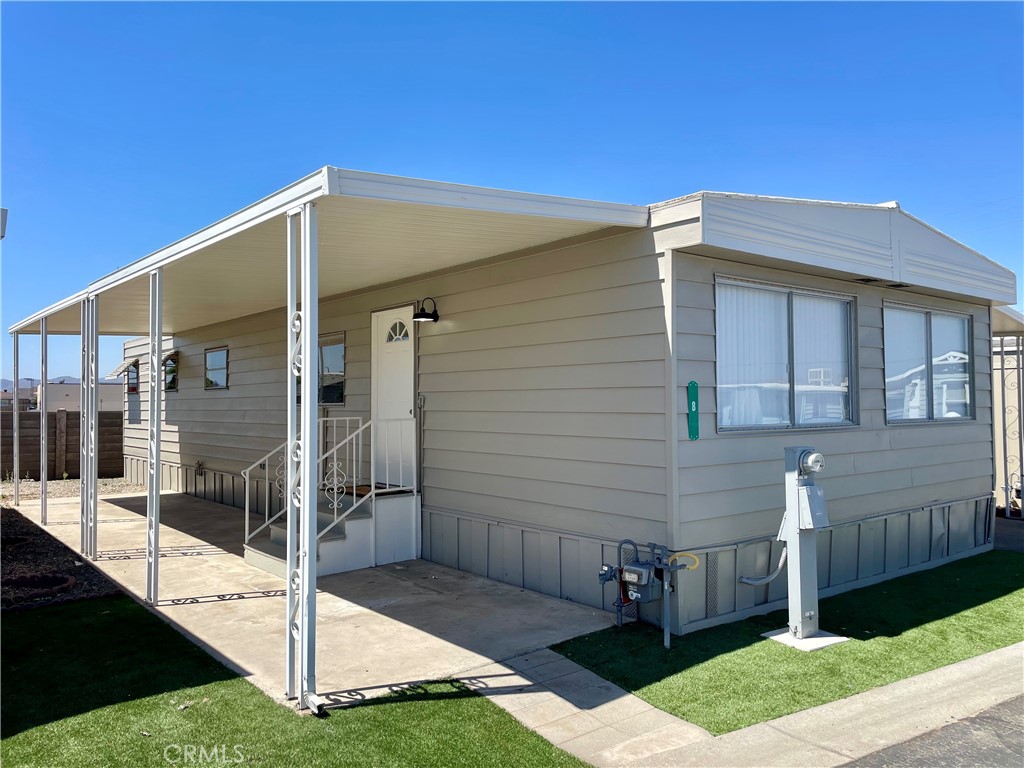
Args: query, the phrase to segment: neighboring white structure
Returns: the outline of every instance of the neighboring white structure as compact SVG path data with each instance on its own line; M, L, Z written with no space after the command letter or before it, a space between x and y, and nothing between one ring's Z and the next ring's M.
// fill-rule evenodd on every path
M1014 274L890 204L866 205L703 192L651 206L597 203L327 168L108 277L11 328L34 333L45 316L50 332L78 333L81 302L102 302L99 331L144 336L126 346L126 360L139 359L139 392L126 398L125 472L141 479L155 454L149 412L149 359L160 359L164 418L158 426L161 486L237 506L250 502L270 545L287 541L279 510L292 469L315 472L327 498L347 510L365 489L340 501L330 491L357 485L407 493L378 496L344 521L348 554L328 564L332 571L414 555L574 601L609 609L616 591L599 585L595 574L622 538L701 554L701 569L686 573L673 599L672 630L685 631L782 606L786 580L755 588L736 579L766 574L778 557L784 446L812 444L828 458L821 477L833 526L819 537L821 581L826 595L991 548L993 469L990 308L1016 300ZM286 459L291 390L314 395L323 460ZM310 343L323 377L296 377L299 342ZM315 290L320 301L289 312L288 283ZM320 263L312 283L287 270L300 251L303 265ZM698 391L695 415L687 416L690 381ZM170 339L149 346L150 328ZM303 328L315 328L316 343L300 338ZM439 322L413 322L437 309Z
M60 409L65 409L69 411L80 411L80 384L60 384L51 382L47 386L47 394L46 403L48 412L55 412ZM99 411L120 411L123 407L125 392L125 386L121 381L109 382L104 381L99 384ZM36 402L39 402L41 386L36 388Z
M1008 516L1020 517L1022 513L1021 484L1024 477L1024 316L1012 308L999 306L993 313L993 404L995 439L996 501Z

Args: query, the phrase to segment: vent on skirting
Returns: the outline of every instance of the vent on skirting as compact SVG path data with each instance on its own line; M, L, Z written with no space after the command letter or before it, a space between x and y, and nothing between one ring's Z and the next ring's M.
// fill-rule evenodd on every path
M709 618L719 615L719 611L718 590L719 586L718 575L718 566L719 552L708 552L705 557L706 569L706 616Z

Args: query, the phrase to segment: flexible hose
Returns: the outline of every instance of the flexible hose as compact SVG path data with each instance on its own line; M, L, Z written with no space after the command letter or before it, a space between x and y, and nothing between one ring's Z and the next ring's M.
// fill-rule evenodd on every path
M693 560L693 565L685 566L686 570L694 570L700 566L700 560L696 555L685 552L675 552L666 561L668 565L672 565L677 558L686 557Z
M778 565L775 571L767 576L758 578L746 577L739 577L738 582L752 586L762 586L774 580L781 572L787 560L788 547L784 547L780 557Z

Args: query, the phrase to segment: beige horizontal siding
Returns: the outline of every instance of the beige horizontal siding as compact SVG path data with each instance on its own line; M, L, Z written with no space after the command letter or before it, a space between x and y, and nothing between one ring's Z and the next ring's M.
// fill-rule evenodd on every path
M783 510L783 448L792 445L811 444L826 455L826 469L816 480L824 488L832 523L983 494L992 488L992 467L989 326L988 308L894 290L721 261L687 254L677 254L677 372L681 402L685 408L687 381L698 381L700 440L688 441L686 412L679 416L680 539L689 546L714 545L775 533ZM717 432L714 306L716 273L800 288L818 289L855 297L856 407L859 419L855 427ZM885 301L895 301L972 315L975 352L976 419L913 425L887 425L885 421L884 358L882 321Z
M657 257L644 255L645 237L630 234L487 265L320 303L320 333L346 332L346 407L332 409L331 415L370 415L370 312L434 296L443 319L439 324L417 324L417 391L425 398L422 419L423 506L451 513L464 512L523 525L607 538L664 539L666 534L664 376L665 324ZM286 346L284 309L177 334L173 347L179 351L179 391L166 394L163 444L166 460L189 466L199 459L209 471L236 473L283 442L285 429ZM220 346L229 347L229 387L227 391L206 391L203 386L204 350ZM129 456L145 457L145 395L124 445ZM146 351L144 340L126 346Z

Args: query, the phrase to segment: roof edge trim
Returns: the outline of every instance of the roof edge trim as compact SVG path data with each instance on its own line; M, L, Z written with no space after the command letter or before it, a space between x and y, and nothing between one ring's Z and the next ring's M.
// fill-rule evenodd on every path
M84 289L68 297L61 300L9 326L8 333L13 334L17 332L21 332L24 328L38 324L41 319L50 315L54 314L80 302L88 296L88 290Z
M704 190L653 204L650 206L652 210L669 207L698 198L712 197L783 203L811 204L836 207L881 210L901 209L898 201L892 201L876 204L778 196Z
M645 227L649 220L649 207L645 206L564 197L475 186L328 167L327 189L330 195L396 202L459 208L489 212L576 220L612 226Z

